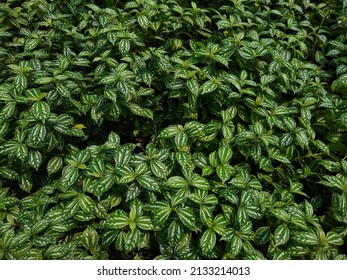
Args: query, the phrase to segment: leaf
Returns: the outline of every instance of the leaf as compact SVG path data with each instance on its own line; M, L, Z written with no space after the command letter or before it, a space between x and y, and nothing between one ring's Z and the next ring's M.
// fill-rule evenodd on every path
M94 213L95 211L95 204L93 200L93 199L88 196L84 194L80 194L79 197L79 205L81 210L86 213Z
M114 46L117 40L117 36L115 32L108 32L107 34L107 38L111 43L113 46Z
M167 166L162 162L158 160L151 160L150 162L150 166L153 173L156 177L164 179L168 176L169 172Z
M167 181L167 185L171 187L172 188L182 188L186 186L188 186L188 182L183 178L178 176L172 176L174 177L170 177Z
M79 209L79 201L77 198L68 202L63 209L62 213L62 217L66 220L70 219L72 217L76 214ZM64 231L66 230L64 229L63 229Z
M306 245L318 245L320 242L319 237L315 234L311 232L298 232L293 235L294 238L298 243Z
M268 226L264 226L259 228L255 231L255 233L254 240L256 244L261 245L265 244L269 241L270 237L270 232L271 234L270 227Z
M216 167L216 172L219 178L224 182L228 181L229 180L231 176L231 172L230 168L226 167L228 166L222 165L220 165Z
M63 162L62 158L58 156L51 158L48 162L47 167L47 171L49 175L53 174L60 170L62 166Z
M200 89L201 91L201 95L215 91L218 87L218 85L213 81L207 81L203 84L202 84Z
M28 149L26 145L22 143L18 143L18 144L14 151L16 156L18 156L16 157L22 161L27 157L28 153Z
M139 230L135 229L130 231L126 234L124 248L126 253L130 252L136 249L136 247L138 247L141 240L141 234Z
M81 240L84 247L92 251L95 248L99 241L99 236L96 230L90 226L89 226L83 231L82 240Z
M197 96L199 92L200 86L197 80L193 78L189 78L191 79L188 79L186 83L187 85L187 87L191 93L192 93L196 96Z
M221 164L223 164L228 163L232 156L233 155L231 147L228 145L222 145L218 150L218 154Z
M247 60L249 60L255 58L255 55L254 50L250 49L252 48L247 47L243 47L238 51L241 57Z
M136 225L143 230L151 230L153 229L153 225L151 219L149 217L143 216L136 219Z
M205 254L212 251L214 248L216 244L216 234L213 230L213 229L210 228L205 231L200 239L200 247L203 253L205 253Z
M16 91L20 93L20 92L24 91L27 87L27 78L22 74L20 74L16 76L14 80L14 87Z
M129 225L130 221L130 220L127 214L124 210L118 209L117 210L111 213L109 218L107 221L107 226L112 228L115 229L120 229Z
M129 39L121 39L121 40L118 45L119 49L119 50L123 55L128 53L130 50L130 43Z
M29 193L31 190L33 186L33 185L32 181L26 178L22 177L20 177L19 181L19 185L22 190L24 190L24 191Z
M149 24L149 21L146 15L142 14L141 14L137 16L137 20L139 24L143 29L147 29Z
M173 245L175 245L179 243L183 236L183 230L178 221L179 220L174 220L169 226L167 231L169 243Z
M35 169L37 172L42 163L42 156L40 152L38 151L30 151L28 155L28 161L29 165Z
M153 215L152 220L155 225L161 225L165 223L172 211L171 205L166 202L159 201L154 204L151 205L152 211L153 211Z
M71 249L69 247L67 244L58 244L56 245L51 245L45 250L43 254L45 259L60 259L62 258L69 253Z
M337 234L337 233L333 231L329 231L327 234L325 239L328 244L339 246L344 244L344 241L341 236Z
M148 190L156 192L160 192L160 188L158 182L153 178L147 175L141 175L136 178L136 179L142 187L146 188Z
M181 131L178 126L171 126L164 128L160 133L160 137L166 138L170 138L174 137L180 133Z
M68 165L63 168L62 173L61 179L61 183L64 187L68 187L72 185L76 182L78 178L79 172L77 168L70 165Z
M48 104L46 102L42 101L37 101L39 102L35 102L31 107L31 112L34 117L39 120L44 120L48 118L50 114L50 108Z
M339 162L336 162L328 160L323 160L323 161L319 163L326 168L328 170L332 172L339 172L341 168L341 166Z
M234 234L229 244L230 248L230 252L233 256L237 256L241 251L242 247L242 240L238 235Z
M182 148L180 147L185 147L188 143L188 136L185 132L182 132L178 133L175 137L175 143L177 147Z
M287 243L289 239L290 236L290 232L287 226L288 225L283 224L283 225L278 226L275 231L274 235L276 246L282 245Z
M35 146L35 147L39 147L43 145L47 135L47 131L46 126L42 123L38 123L30 130L28 138L28 142L29 142Z
M153 113L150 109L144 108L137 104L131 103L130 102L129 107L130 111L136 115L137 115L148 118L153 120Z
M193 179L191 180L190 184L195 187L204 190L208 190L210 189L210 185L208 180L205 178L199 175L197 175L195 174Z
M180 208L176 209L176 212L180 220L183 224L183 225L189 229L194 231L197 229L195 216L192 208L186 207L182 207L184 208Z

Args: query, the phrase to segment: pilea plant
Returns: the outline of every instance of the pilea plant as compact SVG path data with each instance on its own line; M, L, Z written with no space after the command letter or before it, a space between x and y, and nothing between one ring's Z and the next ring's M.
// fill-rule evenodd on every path
M347 213L347 38L347 2L337 0L321 1L299 0L165 1L157 0L116 1L7 0L0 5L0 259L330 259L346 259Z

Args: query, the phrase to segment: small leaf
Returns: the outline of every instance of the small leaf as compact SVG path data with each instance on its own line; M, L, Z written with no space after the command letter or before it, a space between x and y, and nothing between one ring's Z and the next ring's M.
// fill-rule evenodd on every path
M150 163L151 169L154 175L158 177L159 178L165 179L169 173L168 170L167 166L162 162L158 160L151 160Z
M178 176L172 176L174 177L170 177L167 181L167 185L171 187L172 188L182 188L186 186L188 186L188 182L183 178Z
M153 178L147 175L141 175L136 178L136 179L142 187L146 188L148 190L156 192L160 192L160 188L158 182Z
M176 212L180 220L183 224L186 227L191 230L195 230L194 231L197 229L195 216L192 208L184 207L185 208L180 208L176 209Z
M242 240L238 235L234 234L229 244L230 248L230 252L233 256L237 256L240 252L242 248Z
M130 111L136 115L137 115L151 119L153 119L153 113L150 109L144 108L139 105L134 103L130 103L129 106Z
M153 229L153 225L151 219L149 217L143 216L136 219L136 225L143 230L151 230Z
M218 155L221 162L223 164L228 163L231 158L233 154L232 151L231 147L228 145L222 145L218 150Z
M288 242L290 236L290 232L287 226L288 225L281 225L276 228L274 235L276 246L282 245Z
M308 245L317 245L321 242L320 241L319 237L315 234L311 232L298 232L293 235L294 239L301 244Z
M218 88L218 85L213 81L206 81L205 83L201 85L201 93L202 95L208 93L212 92Z
M130 220L127 214L124 210L118 209L116 211L112 212L108 220L107 221L107 225L112 228L115 229L120 229L124 227L129 225L130 221Z
M79 197L79 205L81 210L86 213L94 213L95 211L95 204L93 200L88 196L84 194L80 194Z
M62 168L63 161L61 157L57 156L50 159L47 165L47 171L49 175L53 174L60 170L61 166Z
M40 120L44 120L48 118L50 114L50 109L49 105L45 102L44 101L40 101L34 103L31 108L31 112L36 119Z
M40 152L38 151L31 151L29 152L28 161L29 165L35 169L37 172L42 163L42 156Z
M92 250L95 248L99 241L99 236L96 230L90 226L88 226L84 231L82 237L82 243L87 249Z
M208 190L210 189L210 185L208 180L205 178L199 175L195 175L193 179L190 181L191 185L197 188L204 190Z
M205 253L205 254L212 251L216 244L216 233L212 230L214 229L208 228L203 234L200 240L200 247L203 253Z

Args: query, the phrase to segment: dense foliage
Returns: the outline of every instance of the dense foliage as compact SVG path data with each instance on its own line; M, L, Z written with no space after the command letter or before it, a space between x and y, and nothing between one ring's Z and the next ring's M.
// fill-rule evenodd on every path
M0 259L346 259L347 225L347 1L265 0L186 1L172 0L101 1L76 0L9 0L0 2Z

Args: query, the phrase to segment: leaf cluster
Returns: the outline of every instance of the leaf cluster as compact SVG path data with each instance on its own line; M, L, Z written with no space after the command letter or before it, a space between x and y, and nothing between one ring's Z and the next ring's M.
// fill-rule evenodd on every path
M188 1L170 0L101 1L79 0L64 1L33 0L0 2L0 259L301 259L346 259L347 215L347 1L277 0Z

